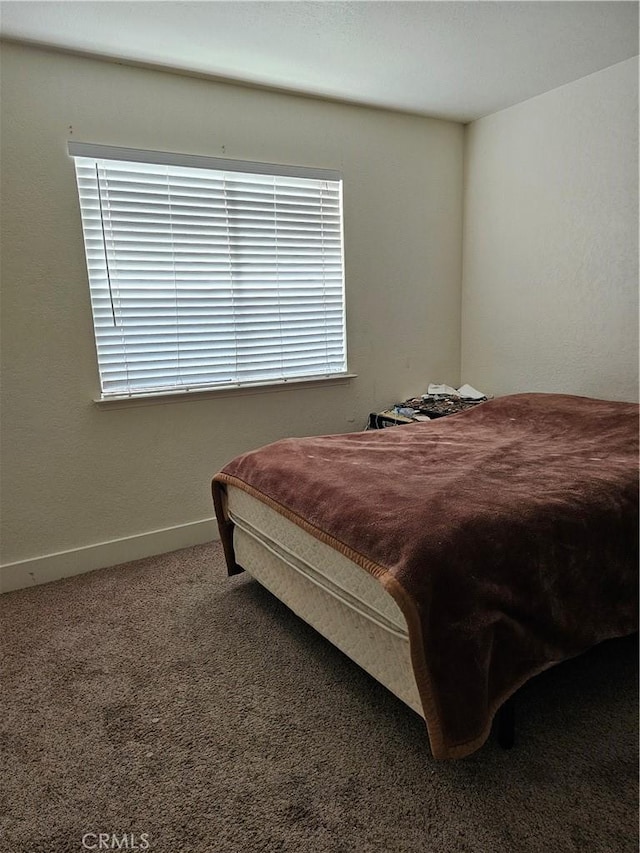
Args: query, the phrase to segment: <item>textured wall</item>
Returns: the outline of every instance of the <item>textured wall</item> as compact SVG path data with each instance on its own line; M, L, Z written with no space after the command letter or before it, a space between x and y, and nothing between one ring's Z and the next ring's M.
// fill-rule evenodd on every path
M638 66L634 58L468 125L467 129L465 168L465 221L463 251L462 376L466 382L497 395L522 391L562 392L622 400L638 399Z
M368 412L425 389L428 381L458 381L459 369L463 127L456 124L278 94L5 44L2 65L2 152L3 426L2 485L3 563L17 561L211 518L209 477L234 455L283 436L362 429ZM340 169L344 177L347 311L349 366L359 377L344 385L265 392L124 408L97 407L91 401L99 394L89 298L73 165L67 154L68 138L88 142Z

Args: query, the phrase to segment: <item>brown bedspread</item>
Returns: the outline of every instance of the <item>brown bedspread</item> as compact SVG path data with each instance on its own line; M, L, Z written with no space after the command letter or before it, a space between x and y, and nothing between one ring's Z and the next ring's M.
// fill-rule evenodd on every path
M283 440L233 459L214 479L214 498L230 571L237 570L222 500L225 484L230 483L262 500L375 575L397 601L407 619L413 665L435 758L459 758L472 752L486 740L495 711L527 678L608 638L632 633L638 629L638 406L566 395L521 394L497 399L448 418L378 431Z

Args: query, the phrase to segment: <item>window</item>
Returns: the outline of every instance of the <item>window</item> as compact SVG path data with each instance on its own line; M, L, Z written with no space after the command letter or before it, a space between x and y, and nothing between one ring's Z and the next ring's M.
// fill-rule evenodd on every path
M102 394L103 399L213 388L276 383L346 374L346 353L342 226L342 182L338 172L123 149L71 142L68 151L75 159Z

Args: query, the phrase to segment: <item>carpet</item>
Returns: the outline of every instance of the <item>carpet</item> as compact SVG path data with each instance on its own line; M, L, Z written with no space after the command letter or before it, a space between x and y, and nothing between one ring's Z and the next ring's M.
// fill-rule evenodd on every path
M2 682L0 812L0 849L5 853L80 853L92 849L148 850L158 853L469 853L635 853L638 848L638 637L610 641L531 680L516 696L516 747L504 752L493 739L471 757L452 763L432 760L423 721L245 574L227 579L218 542L102 570L1 596Z

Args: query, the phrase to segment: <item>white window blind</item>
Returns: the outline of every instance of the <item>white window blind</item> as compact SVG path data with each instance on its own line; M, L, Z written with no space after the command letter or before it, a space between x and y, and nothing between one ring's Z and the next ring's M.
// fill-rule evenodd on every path
M80 143L68 143L75 162L103 398L280 382L346 373L346 354L342 222L342 183L338 173L96 146Z

